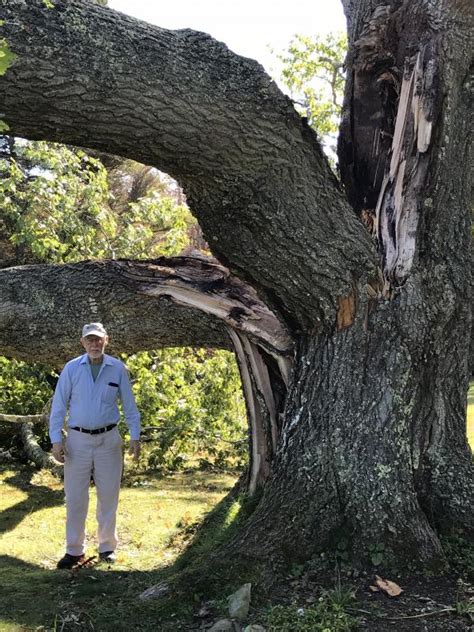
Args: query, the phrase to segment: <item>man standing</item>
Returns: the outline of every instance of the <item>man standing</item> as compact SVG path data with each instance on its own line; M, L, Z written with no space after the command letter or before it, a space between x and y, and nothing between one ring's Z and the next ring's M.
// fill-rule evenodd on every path
M136 406L127 371L123 362L104 353L108 340L107 332L101 323L90 323L83 326L81 341L86 353L68 362L61 373L54 394L50 418L50 436L53 456L60 462L64 463L64 482L67 515L66 524L66 553L56 566L61 569L70 569L84 559L85 541L85 523L88 511L90 478L93 474L97 495L97 509L99 556L100 560L112 563L115 559L115 550L118 543L116 527L116 518L122 469L122 440L117 427L120 418L116 400L120 397L131 439L129 453L138 459L140 452L140 416ZM62 429L68 411L66 443L62 443Z

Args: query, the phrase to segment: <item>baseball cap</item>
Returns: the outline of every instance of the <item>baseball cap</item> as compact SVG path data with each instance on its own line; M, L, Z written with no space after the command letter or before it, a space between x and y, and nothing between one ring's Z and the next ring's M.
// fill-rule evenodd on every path
M83 325L82 333L82 337L87 337L85 336L93 335L101 337L106 337L107 333L102 323L97 322L91 323Z

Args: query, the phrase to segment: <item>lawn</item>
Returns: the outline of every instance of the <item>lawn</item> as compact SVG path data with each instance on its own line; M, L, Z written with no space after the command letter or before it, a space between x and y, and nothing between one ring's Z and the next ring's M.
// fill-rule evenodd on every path
M131 477L122 490L119 514L119 532L121 540L117 564L111 568L99 565L73 572L56 570L54 566L63 553L65 513L62 484L47 472L37 472L32 467L23 466L19 469L0 468L0 632L66 632L74 630L121 631L170 631L183 629L176 619L193 617L188 605L179 610L163 611L157 601L141 601L138 595L167 577L186 540L182 533L192 532L192 525L217 504L235 484L236 476L203 472L183 473L165 478L154 476ZM88 522L88 556L96 555L94 508L95 504L95 491L92 487L90 518ZM474 449L474 381L468 395L467 433L470 443ZM464 621L446 621L447 627L422 628L437 630L465 630ZM224 531L233 518L234 505L230 505L230 512L220 526ZM199 596L191 590L190 600L199 604ZM424 590L431 595L427 577L423 582ZM407 596L422 589L406 589ZM444 602L449 598L443 593ZM210 568L205 574L213 574ZM456 598L450 595L451 603ZM363 610L368 605L362 602ZM382 630L370 627L364 629Z
M112 568L97 566L75 572L55 570L55 563L63 554L65 511L61 484L48 473L37 473L25 466L21 471L0 470L0 632L80 630L156 630L159 617L152 602L141 602L137 597L142 591L160 581L163 570L172 563L179 553L179 538L172 538L178 530L194 522L215 506L235 483L235 475L207 473L178 474L165 479L142 477L122 490L119 517L120 549L116 565ZM96 555L95 526L95 490L92 488L87 555Z

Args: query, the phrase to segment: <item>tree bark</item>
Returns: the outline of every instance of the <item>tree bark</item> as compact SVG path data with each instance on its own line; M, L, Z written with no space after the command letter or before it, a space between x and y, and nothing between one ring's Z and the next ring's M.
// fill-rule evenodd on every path
M23 443L25 453L28 459L34 463L37 467L41 469L45 468L50 470L57 476L61 478L63 477L63 467L49 454L44 451L39 444L34 433L32 423L21 423L20 428L20 433Z
M43 468L51 470L56 476L63 477L63 468L54 458L43 450L38 442L34 432L34 424L39 423L47 424L50 416L46 413L34 415L8 415L0 413L0 422L14 424L21 437L26 457L39 468Z
M370 561L372 550L383 551L384 562L436 565L443 558L437 531L456 528L473 535L474 495L472 457L466 441L465 418L472 302L469 167L472 155L464 125L469 120L472 59L468 45L473 12L464 0L452 0L437 4L424 0L344 0L349 28L348 78L340 145L340 168L350 205L344 199L314 136L256 63L237 57L205 35L190 31L168 32L71 0L46 13L40 1L3 0L5 35L19 58L1 80L0 108L15 133L70 142L130 156L167 170L182 183L215 255L250 284L288 325L295 344L294 369L290 374L283 354L255 333L224 318L238 356L253 435L250 488L265 487L259 505L229 549L264 558L304 559L328 547L344 547L359 562ZM106 307L112 323L129 306L121 293L116 292ZM14 320L4 320L5 341L14 329ZM223 333L217 326L214 340Z
M406 375L410 386L402 400L409 416L413 474L418 501L432 524L447 527L463 527L474 533L474 482L471 452L466 441L466 402L472 310L472 241L470 230L472 144L463 124L472 118L472 101L469 97L472 74L472 46L473 6L460 0L442 3L400 2L359 2L359 10L348 26L352 47L349 59L345 114L340 141L341 170L354 205L370 217L381 258L383 287L377 292L388 300L390 317L395 319L400 338L396 347L410 358L411 369ZM346 11L350 14L353 3L345 1ZM371 116L366 116L370 96Z
M79 342L83 322L103 321L111 336L110 352L115 353L154 349L167 346L190 346L234 349L238 359L248 414L250 451L248 485L249 493L253 494L270 476L280 430L279 416L283 410L293 355L293 341L286 328L258 298L256 292L211 258L184 256L173 258L134 262L125 260L61 265L21 266L0 271L0 352L5 355L48 363L60 368L66 360L82 351Z
M111 333L111 351L129 353L169 346L188 346L233 349L227 328L235 329L274 356L290 357L292 353L293 342L286 328L262 302L252 288L229 274L228 270L209 257L177 257L135 262L124 260L55 265L22 266L0 270L0 350L4 355L44 362L58 367L81 349L79 342L83 322L102 321Z
M188 30L166 31L112 11L77 0L55 2L55 9L47 9L41 0L2 0L3 35L18 58L0 81L0 111L13 133L30 138L49 138L129 157L161 168L178 180L214 254L232 271L256 287L265 301L289 320L295 328L318 329L334 325L339 298L350 293L354 279L375 267L375 254L370 239L348 206L312 131L255 61L237 56L207 35ZM293 274L297 260L300 273Z

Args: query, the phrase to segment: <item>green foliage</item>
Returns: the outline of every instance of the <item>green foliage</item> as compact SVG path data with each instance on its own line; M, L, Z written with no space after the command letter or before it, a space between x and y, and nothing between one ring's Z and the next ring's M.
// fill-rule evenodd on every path
M474 598L470 597L472 598L464 599L460 600L455 603L455 610L458 615L463 616L470 620L471 623L474 623Z
M281 605L275 606L269 610L266 619L267 632L348 632L357 628L357 620L346 613L345 609L348 604L347 599L340 601L332 591L327 591L321 596L316 604L303 608L296 605L285 606ZM352 594L350 601L354 598Z
M278 57L283 62L282 79L301 114L307 117L309 123L317 132L319 136L327 140L334 136L338 129L343 96L343 91L345 79L343 66L347 45L346 36L342 33L332 33L325 36L319 35L312 38L307 36L297 35L290 44L286 52Z
M4 75L8 69L10 67L17 57L17 55L11 50L7 41L5 38L0 38L0 76ZM3 21L0 25L3 25Z
M10 241L16 248L18 263L64 263L97 258L146 258L179 253L188 243L187 231L194 221L187 207L174 205L172 200L155 189L148 190L139 200L127 204L116 213L114 207L114 197L109 188L108 173L101 161L80 150L45 142L16 142L14 157L0 159L0 204Z
M107 169L101 160L81 150L46 142L29 142L16 140L11 151L0 158L0 229L15 249L16 263L65 263L94 258L149 258L178 255L189 243L189 232L195 222L186 206L177 203L156 170L130 161L120 161ZM126 360L132 374L138 404L145 425L159 426L145 455L148 465L162 471L176 470L188 463L192 455L198 453L200 460L192 464L211 467L240 466L246 453L245 428L245 411L237 366L232 355L225 352L184 349L168 349L150 353L137 354ZM4 385L0 399L0 411L24 414L40 412L53 391L45 380L48 369L0 358L0 387Z
M152 446L146 453L147 462L153 468L165 471L176 470L189 464L190 455L199 455L201 466L226 467L242 465L246 452L246 422L245 409L237 366L232 354L224 351L198 350L183 348L173 348L150 353L142 353L131 356L126 362L134 378L134 391L144 427L152 426L156 429L148 433L153 439Z
M52 394L51 387L48 381L48 377L54 376L54 372L48 368L41 365L34 365L19 361L12 361L0 356L0 412L7 414L15 414L19 415L36 414L42 411Z
M369 546L370 559L373 565L376 566L380 565L384 561L385 551L385 546L383 542L375 543Z
M442 547L450 566L458 573L469 581L474 582L474 544L460 535L446 535L441 538Z
M0 159L0 205L11 243L15 246L20 263L32 262L51 263L71 262L93 257L110 256L109 237L115 232L115 220L107 205L108 190L107 185L107 172L99 162L80 150L72 150L64 146L40 142L16 142L14 159Z
M135 203L130 203L126 212L120 216L120 226L111 242L114 256L125 258L152 258L160 256L173 256L178 254L189 244L188 230L194 221L187 207L183 205L175 205L171 198L161 198L160 194L155 191Z
M14 61L17 56L10 50L7 40L1 37L0 42L0 76L4 75L9 67ZM9 124L0 118L0 133L4 132L9 130ZM0 20L0 27L4 25L4 20Z

